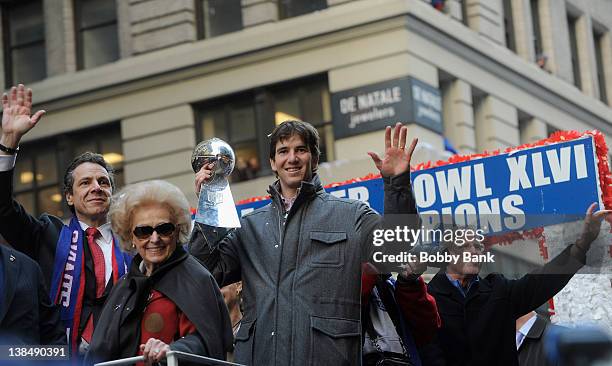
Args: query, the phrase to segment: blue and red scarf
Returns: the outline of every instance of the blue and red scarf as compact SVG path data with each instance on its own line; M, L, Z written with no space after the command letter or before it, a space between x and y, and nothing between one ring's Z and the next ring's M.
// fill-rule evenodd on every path
M77 350L78 338L85 286L85 266L83 240L83 231L77 219L73 216L69 225L63 227L58 240L54 262L54 268L50 292L50 297L54 303L60 306L61 319L66 329L71 353L76 354ZM112 263L113 285L127 272L132 258L129 254L122 252L117 245L118 241L113 235L113 248Z

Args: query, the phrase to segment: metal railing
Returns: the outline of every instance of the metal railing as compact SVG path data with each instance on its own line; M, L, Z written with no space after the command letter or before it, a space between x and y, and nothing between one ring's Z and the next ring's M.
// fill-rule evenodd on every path
M179 366L179 360L194 362L198 364L209 366L244 366L244 365L203 356L177 351L168 351L166 354L166 362L167 366ZM93 366L110 366L129 365L144 361L144 356L136 356L127 358L104 362L97 363Z

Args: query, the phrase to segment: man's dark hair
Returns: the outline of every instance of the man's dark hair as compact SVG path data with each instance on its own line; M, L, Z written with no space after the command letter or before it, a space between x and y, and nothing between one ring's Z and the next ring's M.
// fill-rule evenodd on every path
M90 152L86 152L77 156L69 165L65 173L63 181L63 192L64 196L68 193L72 194L73 192L74 177L73 174L74 170L80 165L84 163L92 163L97 164L104 168L108 173L110 181L111 187L114 191L115 187L114 172L111 165L106 162L101 154ZM70 210L74 213L74 206L69 205Z
M297 135L301 137L308 147L314 162L318 163L320 155L319 140L319 135L317 130L310 123L296 120L289 120L283 122L277 126L275 128L269 136L270 140L270 146L269 153L270 159L274 160L275 154L276 144L280 141L287 139L294 135Z

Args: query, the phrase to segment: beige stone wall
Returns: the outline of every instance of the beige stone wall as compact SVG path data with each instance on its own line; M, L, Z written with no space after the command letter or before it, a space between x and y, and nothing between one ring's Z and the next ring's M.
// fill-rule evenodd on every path
M483 37L488 39L496 44L505 45L504 29L502 0L463 0L467 2L467 23L469 27L477 32Z
M521 122L520 135L520 144L531 143L541 140L548 137L547 126L545 122L540 120L536 118L530 118Z
M475 107L475 125L476 145L479 152L505 148L519 145L519 135L517 111L515 107L493 96L489 95L481 99Z
M242 12L243 24L245 28L267 23L278 21L279 17L278 10L278 4L277 0L242 0Z
M47 73L48 77L76 71L76 50L73 3L71 0L44 0L43 7L45 30L45 39L47 51Z
M511 3L514 32L514 36L516 48L516 53L528 62L536 62L533 38L534 33L532 17L530 5L530 0L512 0Z
M128 0L130 5L129 11L131 42L131 54L136 55L178 45L184 43L196 41L195 2L192 0L175 0L171 1L161 0Z
M124 171L126 184L151 179L161 178L172 181L176 184L188 195L192 202L196 202L193 186L193 173L191 167L190 160L196 139L194 129L194 116L190 105L181 105L153 111L132 116L121 121L124 159Z
M443 102L443 116L444 134L449 140L458 152L464 154L471 154L477 152L475 135L474 112L472 101L472 95L470 85L465 81L457 79L450 82L444 85L442 90Z

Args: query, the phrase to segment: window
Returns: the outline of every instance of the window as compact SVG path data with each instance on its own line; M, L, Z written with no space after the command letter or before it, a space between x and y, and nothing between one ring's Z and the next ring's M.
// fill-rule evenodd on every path
M599 96L601 101L608 104L608 98L606 88L606 81L604 67L604 61L602 52L602 48L604 40L604 33L594 30L594 39L596 62L597 72L597 76L599 88Z
M273 129L275 125L289 119L304 120L313 124L320 133L321 163L332 158L333 133L332 129L329 92L326 79L316 78L302 80L259 89L253 92L231 96L208 102L196 107L198 137L199 141L215 137L221 138L231 145L236 155L236 166L229 180L236 182L252 179L256 177L271 174L268 162L269 141L267 136Z
M42 0L36 1L23 1L10 3L2 7L4 40L5 83L7 87L19 83L25 84L44 79L46 74L45 33L43 19Z
M124 185L123 163L124 159L122 151L122 142L121 138L120 125L118 124L107 125L71 134L64 142L65 145L69 145L70 159L82 153L89 151L96 152L102 154L107 162L113 167L116 187L120 187Z
M538 0L530 0L531 16L532 21L533 37L534 52L535 52L536 61L539 65L541 60L544 56L543 51L541 30L540 21L539 7ZM544 67L544 64L540 65Z
M210 38L243 29L241 0L196 0L196 14L198 26L198 39Z
M513 51L516 51L515 39L514 30L512 9L511 0L503 0L504 12L504 17L503 15L504 22L505 36L506 44L507 48Z
M74 4L75 18L75 27L77 42L77 65L78 69L86 69L91 68L118 60L119 56L117 19L116 5L114 0L75 0Z
M61 182L58 163L57 149L54 148L52 141L47 141L36 144L28 145L22 147L15 165L14 178L14 183L15 197L25 208L29 213L37 215L46 212L60 217L64 217L64 212L62 206Z
M115 170L115 178L116 188L124 185L123 172L123 158L119 125L105 126L87 131L51 139L24 144L21 148L16 162L14 176L14 188L16 200L30 213L37 216L45 212L67 219L71 214L67 206L63 203L62 182L66 167L75 156L86 151L100 152Z
M298 16L313 12L327 8L327 0L279 0L279 11L280 19L284 19Z
M254 99L250 94L230 100L202 109L200 120L200 130L201 140L217 137L229 143L232 147L236 156L235 167L229 181L236 182L255 178L260 170L260 163L264 157L259 155L257 125Z
M321 153L320 162L333 160L333 152L330 147L333 143L331 120L331 115L329 101L329 93L327 83L314 82L305 84L298 87L281 87L273 91L274 111L274 120L276 125L286 120L302 120L310 123L317 128L320 138L320 147Z
M578 18L568 15L567 22L568 22L569 34L570 47L571 57L571 61L573 73L574 84L581 90L581 77L579 61L578 56L578 44L576 28Z
M468 7L467 0L461 0L462 21L463 24L467 26L469 26L468 15Z

